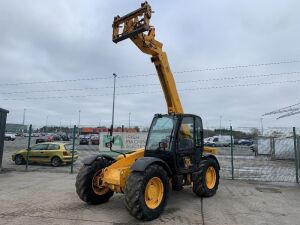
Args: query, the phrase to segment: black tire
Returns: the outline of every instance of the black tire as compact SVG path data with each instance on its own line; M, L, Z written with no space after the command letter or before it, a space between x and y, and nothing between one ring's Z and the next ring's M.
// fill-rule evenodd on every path
M89 204L94 204L92 205L101 204L106 202L113 196L114 192L113 191L109 189L105 194L101 195L96 194L93 189L92 184L93 178L96 173L100 170L110 165L112 163L106 159L102 158L95 161L90 165L83 165L77 174L75 186L76 186L76 191L80 199Z
M20 165L25 164L25 160L23 156L19 154L20 155L16 155L15 158L15 163L16 165Z
M169 181L167 173L161 166L155 164L150 166L143 172L131 172L131 173L126 183L124 192L125 194L125 203L126 207L131 215L140 220L152 220L158 218L167 204L167 200L169 189ZM155 177L159 177L163 185L163 194L162 199L160 203L156 208L152 209L147 206L145 200L145 190L149 180Z
M200 169L198 172L198 173L193 182L193 192L197 195L201 197L209 197L214 196L218 188L219 182L219 168L218 164L215 159L211 158L206 158L205 160L204 158L200 164ZM206 172L209 167L213 167L216 173L216 179L215 184L213 188L208 188L205 178L206 174Z
M51 159L51 164L53 167L57 167L61 165L62 163L61 159L59 157L55 156Z

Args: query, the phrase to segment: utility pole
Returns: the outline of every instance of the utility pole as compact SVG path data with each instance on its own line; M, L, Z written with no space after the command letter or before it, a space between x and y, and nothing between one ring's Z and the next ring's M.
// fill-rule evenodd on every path
M46 122L45 133L48 129L48 114L46 117Z
M80 122L81 110L79 110L78 124L78 137L80 134Z
M26 108L24 108L23 115L23 120L22 125L26 124L25 123L25 120Z
M61 118L60 120L59 130L61 133Z
M22 129L22 133L24 133L25 129L24 130L25 120L26 108L24 108L23 114L23 118L22 125L23 125ZM27 128L26 127L26 129L27 129Z
M221 135L221 131L222 121L222 116L220 114L220 129L219 127L220 131L220 135Z
M263 128L263 118L260 118L261 126L261 134L263 137L263 131L264 133Z
M207 121L207 126L206 137L208 137L209 133L209 125Z
M128 128L130 128L131 120L131 112L129 112L129 124Z

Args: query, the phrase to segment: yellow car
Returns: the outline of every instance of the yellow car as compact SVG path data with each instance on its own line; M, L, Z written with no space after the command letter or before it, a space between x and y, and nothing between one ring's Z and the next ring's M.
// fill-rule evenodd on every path
M28 154L28 162L43 163L50 164L55 167L59 166L65 163L67 164L72 162L72 145L68 143L45 142L45 143L38 144L31 147ZM15 164L18 165L24 164L26 161L27 153L27 149L23 149L18 151L12 155L12 160L15 161ZM74 162L78 159L78 155L76 151L74 153Z

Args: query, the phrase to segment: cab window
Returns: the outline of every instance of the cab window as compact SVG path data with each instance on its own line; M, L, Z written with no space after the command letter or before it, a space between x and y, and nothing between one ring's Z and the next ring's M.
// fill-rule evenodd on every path
M73 150L73 145L71 144L65 144L64 146L66 150L70 151ZM76 150L76 146L74 146L75 151Z
M32 150L47 150L48 148L48 144L37 144L39 145L32 146L31 149Z
M49 150L59 150L60 148L61 147L57 144L49 144L48 149Z
M178 136L178 150L181 151L189 150L193 148L194 148L194 121L193 117L183 117Z
M202 127L202 123L201 119L196 117L195 120L195 140L196 144L195 142L196 147L202 147L203 143L202 142L203 131Z

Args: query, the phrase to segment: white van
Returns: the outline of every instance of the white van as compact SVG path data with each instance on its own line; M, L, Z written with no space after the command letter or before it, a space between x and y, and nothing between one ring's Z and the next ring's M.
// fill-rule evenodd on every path
M207 146L220 147L224 147L222 146L226 147L230 146L231 142L231 136L229 135L218 135L220 136L216 136L210 137L205 139L205 145ZM234 142L234 137L232 141Z

